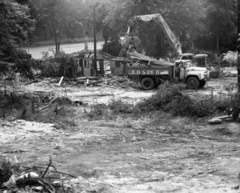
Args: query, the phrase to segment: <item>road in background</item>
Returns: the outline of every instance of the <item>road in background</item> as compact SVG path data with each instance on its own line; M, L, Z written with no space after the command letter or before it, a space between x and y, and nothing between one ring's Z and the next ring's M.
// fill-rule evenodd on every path
M22 48L24 49L32 55L32 58L37 59L43 58L41 57L43 56L42 53L43 51L47 51L49 52L49 56L53 55L53 51L55 51L55 45L51 45L47 46L42 46L36 47ZM60 47L60 49L66 53L71 53L80 51L84 49L85 47L85 43L73 43L69 44L62 44ZM103 41L99 41L98 43L97 41L97 49L101 49L104 43ZM94 49L94 45L93 42L88 42L88 46L89 50L93 50Z

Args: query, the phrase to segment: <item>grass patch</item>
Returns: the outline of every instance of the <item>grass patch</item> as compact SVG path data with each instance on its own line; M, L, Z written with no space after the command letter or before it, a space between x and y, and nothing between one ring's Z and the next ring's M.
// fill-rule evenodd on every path
M125 114L129 114L133 113L133 105L126 103L120 100L117 100L114 99L110 100L110 101L108 105L108 107L113 113L117 114L120 113Z
M185 86L181 84L174 84L167 82L159 86L157 93L150 97L142 101L135 105L135 106L124 102L119 100L112 99L109 104L105 106L105 109L110 110L113 115L126 115L130 114L138 116L142 116L147 114L151 115L150 114L156 111L161 111L165 113L168 113L174 116L203 118L214 114L217 110L221 112L225 111L229 108L235 107L233 106L237 104L237 97L233 96L225 98L218 97L218 98L211 97L202 99L191 98L187 95L182 92L185 88ZM98 117L103 115L105 110L97 108L91 112L93 119L95 115Z
M16 173L20 173L20 167L19 165L14 163L11 160L11 162L7 159L4 157L0 155L0 187L2 183L7 182L12 175L12 174Z
M213 106L211 100L208 99L200 101L192 99L188 96L183 94L182 91L185 87L183 85L179 84L172 84L167 82L167 83L160 85L159 89L156 94L149 98L141 102L135 106L136 111L143 112L149 112L157 110L161 110L165 112L168 112L175 116L204 117L209 115L213 113Z
M3 183L8 181L12 174L12 167L10 162L4 159L3 159L1 160L0 161L0 186Z

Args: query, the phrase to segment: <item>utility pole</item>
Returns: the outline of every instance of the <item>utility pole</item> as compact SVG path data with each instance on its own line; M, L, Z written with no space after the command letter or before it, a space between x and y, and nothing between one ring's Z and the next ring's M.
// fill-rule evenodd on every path
M96 76L97 68L97 61L96 46L96 20L95 16L96 18L95 13L95 4L93 7L93 31L94 35L93 33L94 37L94 57L93 66L94 76Z
M238 34L238 44L237 42L238 46L238 50L237 63L237 68L238 74L237 72L238 78L238 103L240 107L240 31Z
M237 67L238 75L237 73L238 77L238 104L240 107L240 28L239 30L240 26L240 17L239 19L240 13L240 3L238 0L238 30L237 34L238 32L238 36L237 39L238 37L237 44L237 55L238 53L237 58Z

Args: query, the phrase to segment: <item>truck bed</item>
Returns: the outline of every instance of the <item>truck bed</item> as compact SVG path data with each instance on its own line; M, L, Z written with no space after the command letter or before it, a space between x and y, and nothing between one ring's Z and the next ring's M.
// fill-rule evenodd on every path
M174 68L173 66L126 66L126 70L125 71L127 75L168 75L172 76Z

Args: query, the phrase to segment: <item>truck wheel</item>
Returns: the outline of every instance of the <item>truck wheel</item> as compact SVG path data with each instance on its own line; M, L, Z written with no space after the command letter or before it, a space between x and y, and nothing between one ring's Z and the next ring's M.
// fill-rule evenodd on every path
M205 86L206 82L205 80L201 81L200 82L199 88L203 88Z
M187 88L192 89L198 89L200 84L200 82L198 78L194 77L189 77L186 82L187 86Z
M154 80L148 77L144 78L141 80L141 85L142 89L146 90L150 90L154 88L155 84Z

